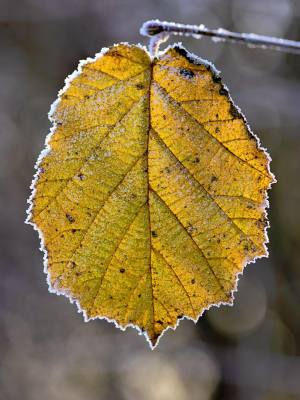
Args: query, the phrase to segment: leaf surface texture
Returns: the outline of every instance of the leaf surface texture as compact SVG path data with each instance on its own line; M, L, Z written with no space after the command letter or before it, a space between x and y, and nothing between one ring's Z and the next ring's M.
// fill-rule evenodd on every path
M120 44L82 64L78 73L72 76L53 107L51 117L54 125L47 141L47 149L40 158L29 213L29 220L39 231L43 239L50 288L75 300L87 319L104 317L124 328L130 324L141 329L154 347L165 328L176 326L178 320L187 317L196 321L204 310L215 304L232 302L232 293L236 286L237 274L242 272L245 264L266 255L266 192L273 180L269 167L269 158L249 129L242 114L233 104L219 77L210 65L193 58L181 47L170 48L152 61L145 49L125 44Z

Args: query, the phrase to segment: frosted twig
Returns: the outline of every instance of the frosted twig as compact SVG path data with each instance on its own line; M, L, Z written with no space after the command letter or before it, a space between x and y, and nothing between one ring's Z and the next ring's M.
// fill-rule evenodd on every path
M251 47L257 47L282 51L290 53L300 54L300 42L291 40L266 36L250 33L242 33L232 32L221 28L215 29L210 29L201 24L202 25L188 25L170 22L164 22L157 20L149 20L144 23L140 29L140 33L145 36L155 37L156 35L160 35L164 33L168 35L172 34L184 36L190 36L199 39L203 36L211 37L214 42L225 41L245 44Z

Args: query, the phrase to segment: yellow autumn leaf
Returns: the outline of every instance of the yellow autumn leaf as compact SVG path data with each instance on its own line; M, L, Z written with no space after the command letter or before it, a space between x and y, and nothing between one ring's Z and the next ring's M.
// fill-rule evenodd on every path
M128 325L139 328L154 347L163 331L170 327L176 327L179 319L186 317L196 321L202 313L212 305L232 302L232 294L236 287L237 275L242 272L245 264L268 254L265 245L267 240L266 227L267 190L274 179L269 169L270 159L248 127L243 116L231 100L217 73L211 65L190 55L181 47L173 46L152 60L145 48L124 44L119 44L80 64L79 70L69 77L50 113L53 127L48 137L46 150L41 154L31 196L28 220L39 231L45 256L45 266L51 291L65 295L76 302L85 319L105 318L125 329Z

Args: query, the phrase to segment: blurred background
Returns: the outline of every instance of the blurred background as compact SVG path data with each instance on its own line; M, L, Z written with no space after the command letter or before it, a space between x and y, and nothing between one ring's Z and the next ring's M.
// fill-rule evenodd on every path
M270 257L248 265L240 281L234 307L211 308L196 325L190 321L182 321L176 331L168 331L153 352L143 338L132 329L122 332L103 320L86 323L67 299L48 293L37 233L29 226L24 224L26 204L35 163L50 127L47 114L66 76L76 69L79 60L93 55L104 47L122 41L147 43L147 39L138 35L142 21L153 18L218 27L300 40L300 0L294 0L67 0L0 0L0 260L1 268L0 291L0 400L73 400L126 399L164 400L249 399L270 400L300 398L300 87L300 55L295 55L247 48L236 44L213 43L209 40L182 39L184 45L191 51L214 62L229 87L232 97L246 115L251 126L273 158L271 168L279 181L270 192Z

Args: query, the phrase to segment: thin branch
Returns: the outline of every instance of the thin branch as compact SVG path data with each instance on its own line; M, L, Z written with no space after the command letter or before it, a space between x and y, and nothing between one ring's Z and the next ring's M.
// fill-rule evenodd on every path
M250 47L257 47L265 49L271 49L291 53L300 54L300 42L291 40L266 36L250 33L242 33L232 32L221 28L215 29L210 29L202 25L197 26L195 25L191 25L179 24L171 22L164 22L157 20L149 20L144 23L140 29L140 33L145 36L155 37L157 35L162 35L163 33L167 35L174 34L172 35L190 36L199 39L205 36L211 37L212 41L219 42L224 41L247 44Z

